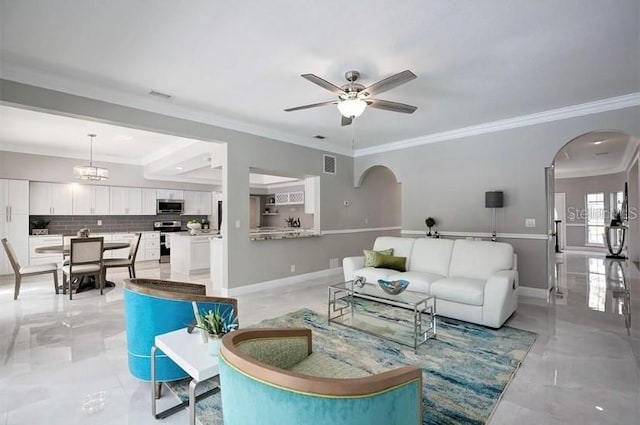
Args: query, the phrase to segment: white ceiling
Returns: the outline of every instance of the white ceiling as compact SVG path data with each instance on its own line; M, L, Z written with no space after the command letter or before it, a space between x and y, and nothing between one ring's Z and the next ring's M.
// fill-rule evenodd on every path
M288 113L283 108L333 99L331 94L299 77L303 73L313 73L340 85L346 70L359 69L365 86L408 68L419 78L383 94L379 98L416 105L419 109L412 115L369 109L355 123L356 148L363 148L507 118L628 94L640 91L640 2L634 0L601 1L511 0L394 1L390 0L301 2L289 0L226 2L157 0L135 1L66 0L62 2L0 0L2 77L13 80L155 110L178 112L229 127L303 144L351 147L352 128L339 126L339 113L333 106ZM170 101L160 100L146 95L152 89L176 96ZM328 137L323 141L312 139L317 133Z
M616 132L607 132L603 131L588 133L577 138L566 145L555 157L555 174L557 178L567 178L610 174L625 171L631 162L638 146L638 141L624 134Z

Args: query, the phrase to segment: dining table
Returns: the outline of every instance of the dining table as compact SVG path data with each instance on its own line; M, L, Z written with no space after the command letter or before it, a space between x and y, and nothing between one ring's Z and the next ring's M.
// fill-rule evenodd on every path
M70 244L59 245L52 245L39 247L35 248L35 252L40 253L61 253L65 256L70 256ZM121 249L130 247L130 243L126 242L103 242L103 251ZM77 288L76 293L83 292L92 289L98 289L95 280L91 281L87 280L86 282L82 282ZM114 282L105 280L105 287L116 287Z

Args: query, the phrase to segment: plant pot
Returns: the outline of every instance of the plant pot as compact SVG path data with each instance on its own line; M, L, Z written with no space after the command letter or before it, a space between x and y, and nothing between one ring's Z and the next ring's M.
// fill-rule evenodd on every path
M212 334L208 335L207 350L209 354L213 356L217 356L219 355L220 347L220 339L222 338L217 335L210 335Z

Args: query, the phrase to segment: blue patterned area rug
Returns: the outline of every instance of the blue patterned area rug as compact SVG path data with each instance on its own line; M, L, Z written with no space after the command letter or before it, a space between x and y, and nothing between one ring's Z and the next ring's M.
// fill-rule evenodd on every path
M411 348L338 325L328 325L326 317L307 308L275 318L263 321L253 327L306 327L313 330L313 351L320 352L372 373L378 373L404 365L418 365L423 368L423 425L463 424L485 424L493 412L505 389L536 339L537 334L505 326L497 330L445 318L437 318L437 339L432 339L419 347L417 353ZM223 425L219 393L197 403L197 417L202 425ZM168 384L170 389L184 401L188 398L188 379ZM212 383L208 382L200 385L198 393L211 387Z

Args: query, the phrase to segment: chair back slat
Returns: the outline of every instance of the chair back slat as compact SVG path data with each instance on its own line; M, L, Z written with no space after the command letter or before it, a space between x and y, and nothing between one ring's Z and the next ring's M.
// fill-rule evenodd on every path
M91 237L89 238L75 238L71 239L70 258L70 265L78 265L96 263L101 263L103 259L103 249L104 237Z
M129 253L128 258L132 263L135 262L136 256L137 256L137 252L139 247L142 234L140 233L136 233L134 238L131 242L130 245L130 249Z
M12 246L9 241L5 238L3 238L2 241L3 246L10 262L15 273L18 274L21 268L18 258Z

